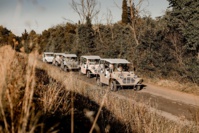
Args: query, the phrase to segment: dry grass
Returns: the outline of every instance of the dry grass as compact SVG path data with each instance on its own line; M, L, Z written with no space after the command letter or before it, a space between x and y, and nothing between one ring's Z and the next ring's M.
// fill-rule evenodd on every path
M38 89L42 89L44 90L40 90L40 100L42 104L42 107L44 111L44 113L51 113L53 114L58 111L59 106L64 103L64 107L65 105L64 109L66 110L61 110L66 112L68 112L70 107L70 103L69 102L64 100L65 98L69 97L69 92L67 92L63 91L62 87L59 87L61 86L57 83L56 82L52 83L45 88L40 88Z
M41 104L43 108L38 109L38 108L35 104L34 99L36 83L35 70L37 62L36 58L31 57L37 57L37 52L28 55L21 53L17 53L9 46L5 46L0 48L0 75L1 73L0 80L0 123L1 121L0 128L0 132L10 133L21 132L19 133L26 132L43 132L44 124L40 122L40 118L43 113L52 112L50 113L56 112L59 105L60 105L64 98L68 96L65 92L61 97L59 89L56 84L49 84L47 91L41 91L42 95L41 94L39 99ZM65 110L69 110L68 104L64 105ZM51 132L56 130L48 130ZM36 89L42 89L41 87Z
M0 102L1 116L3 119L4 124L2 128L2 132L24 132L28 131L33 133L37 125L36 124L39 118L34 116L38 115L34 113L34 108L31 103L32 102L32 98L34 91L34 66L29 66L26 57L20 55L14 51L9 46L5 46L0 49L2 58L0 59L1 63L0 65L1 71L1 81L0 86L1 84L0 92L1 90Z

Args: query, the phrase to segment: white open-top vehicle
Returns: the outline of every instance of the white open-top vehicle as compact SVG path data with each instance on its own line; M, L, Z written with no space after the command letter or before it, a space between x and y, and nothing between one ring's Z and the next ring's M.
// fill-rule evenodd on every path
M65 53L54 53L54 56L52 64L56 66L61 66L61 61L62 63L63 58L65 55Z
M92 78L91 77L96 75L97 71L97 67L99 66L99 62L100 58L99 56L91 55L84 55L86 56L81 56L80 59L80 73L85 74L86 74L88 78Z
M44 52L42 56L42 60L43 62L52 63L53 62L54 54L53 52Z
M142 86L143 79L138 77L139 76L135 75L134 71L129 71L129 68L130 62L129 62L125 59L101 59L99 65L97 72L96 78L97 82L97 85L102 86L100 85L106 84L104 85L109 85L111 91L117 91L118 89L118 87L128 86L133 87L137 90L140 90L141 84Z
M63 55L63 56L61 64L61 69L65 71L76 70L80 69L79 68L79 65L77 59L77 55L75 54L67 54Z

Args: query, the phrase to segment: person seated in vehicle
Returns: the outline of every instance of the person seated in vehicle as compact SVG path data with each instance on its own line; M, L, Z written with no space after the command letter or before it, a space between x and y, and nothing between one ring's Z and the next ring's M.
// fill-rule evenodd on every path
M109 64L109 67L104 70L106 70L105 73L106 77L109 78L111 73L114 71L114 64Z
M114 65L113 64L109 64L109 69L111 70L108 70L112 73L114 70Z
M108 78L110 77L110 70L111 69L107 68L105 70L105 77Z
M94 64L98 64L98 60L96 58L94 61Z
M65 61L69 61L68 57L65 57L64 59Z
M72 63L74 61L72 57L69 58L69 59Z
M109 72L109 68L110 70L108 63L104 63L104 73L106 78L108 78L108 77L110 73Z
M117 68L117 70L118 72L122 72L123 69L121 64L119 64Z
M105 68L104 64L100 64L98 68L99 72L102 73L104 72Z
M87 66L88 65L90 64L90 60L88 59L86 62Z

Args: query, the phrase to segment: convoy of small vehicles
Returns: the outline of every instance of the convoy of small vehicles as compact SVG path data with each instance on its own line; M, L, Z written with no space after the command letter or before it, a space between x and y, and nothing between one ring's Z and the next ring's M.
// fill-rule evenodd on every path
M132 64L128 61L125 59L121 59L117 58L113 59L104 58L100 58L100 56L94 55L85 55L81 56L79 62L76 54L55 53L51 52L44 52L43 55L43 59L42 57L43 62L51 63L56 66L58 66L63 70L67 72L69 71L73 71L77 70L80 74L84 74L85 75L89 78L95 77L98 86L108 85L111 91L117 91L119 87L120 88L127 87L132 87L136 90L140 90L142 85L143 79L137 76L132 68Z

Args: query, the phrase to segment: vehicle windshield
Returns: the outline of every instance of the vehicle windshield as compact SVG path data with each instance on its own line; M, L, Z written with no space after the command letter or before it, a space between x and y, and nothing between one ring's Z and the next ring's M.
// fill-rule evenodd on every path
M74 61L77 61L77 59L78 58L74 57L69 58Z
M75 57L65 57L64 59L66 60L77 61L77 58Z
M128 71L129 69L129 64L115 64L116 70L119 71Z
M46 57L52 57L54 55L52 54L45 54Z
M89 64L96 65L94 64L98 64L99 60L100 59L89 59Z

